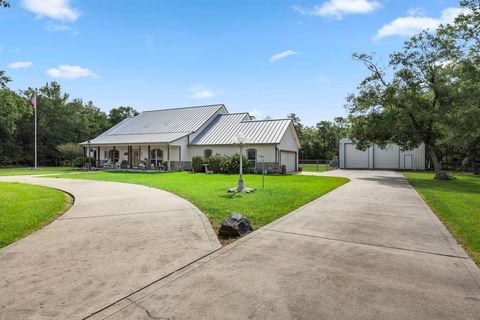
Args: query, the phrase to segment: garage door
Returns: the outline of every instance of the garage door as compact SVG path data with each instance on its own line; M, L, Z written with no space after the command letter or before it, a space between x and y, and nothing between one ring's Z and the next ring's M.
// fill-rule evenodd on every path
M345 168L352 169L367 169L369 168L368 161L369 163L368 151L365 151L357 150L354 144L345 144L345 155L344 153L345 161Z
M292 172L296 171L296 154L295 152L281 151L281 165L285 165L286 167L286 171L288 172Z
M400 169L400 151L398 145L389 145L384 149L382 149L378 146L374 146L374 169Z

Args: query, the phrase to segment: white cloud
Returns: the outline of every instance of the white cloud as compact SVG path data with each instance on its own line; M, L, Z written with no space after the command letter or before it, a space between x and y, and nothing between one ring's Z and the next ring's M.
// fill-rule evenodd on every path
M297 6L294 6L293 9L303 15L309 15L327 17L331 17L335 19L342 19L345 15L358 14L366 14L376 10L381 6L379 2L374 0L329 0L321 4L317 5L312 8L308 9Z
M453 22L456 17L462 13L466 13L467 11L461 8L448 8L443 10L439 18L425 17L424 12L412 10L407 11L408 16L396 18L396 19L380 28L375 37L377 40L385 37L396 36L409 37L423 30L434 30L441 24L448 24Z
M192 92L192 94L190 96L191 98L196 99L205 99L214 97L215 95L212 91L206 90L198 90L200 91Z
M47 17L53 19L64 21L73 21L77 20L80 15L80 12L70 6L70 0L23 0L22 4L25 9L34 13L39 17Z
M17 61L19 62L14 62L8 65L8 68L15 69L27 68L31 66L32 66L32 62L26 61Z
M90 70L79 66L61 65L56 68L51 68L46 71L47 75L55 78L74 79L84 77L88 77L93 79L97 79L98 75Z
M52 32L67 32L72 30L70 26L66 25L65 25L47 24L45 27L46 30Z
M272 63L285 58L289 56L298 54L300 53L293 50L287 50L276 54L271 57L270 56L269 62Z
M250 114L250 115L258 119L259 118L264 115L264 113L256 109L254 109L248 113Z

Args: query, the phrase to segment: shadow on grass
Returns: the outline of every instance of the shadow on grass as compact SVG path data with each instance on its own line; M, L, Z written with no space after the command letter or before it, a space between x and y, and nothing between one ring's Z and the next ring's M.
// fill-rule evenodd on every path
M480 177L474 176L470 176L466 179L459 178L451 180L434 180L432 176L432 180L412 177L408 178L409 182L415 187L422 188L428 188L429 190L450 193L480 194Z

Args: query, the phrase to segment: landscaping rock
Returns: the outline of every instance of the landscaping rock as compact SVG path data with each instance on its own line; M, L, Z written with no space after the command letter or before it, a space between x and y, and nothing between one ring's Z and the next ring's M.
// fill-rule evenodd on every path
M450 180L452 179L446 172L440 171L442 172L437 173L435 177L435 179L440 180Z
M248 218L247 218L241 214L237 213L232 213L229 218L225 219L221 226L219 231L219 235L226 237L237 237L249 233L253 231L253 229Z

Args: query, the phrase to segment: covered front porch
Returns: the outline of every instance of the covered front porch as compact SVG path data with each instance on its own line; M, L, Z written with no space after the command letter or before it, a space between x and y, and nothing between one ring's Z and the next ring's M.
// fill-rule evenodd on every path
M98 169L116 169L136 171L143 171L147 170L156 171L162 171L181 170L186 169L181 157L181 146L177 146L168 144L133 144L129 145L123 144L99 145L91 144L84 146L85 157L90 158L90 163Z

